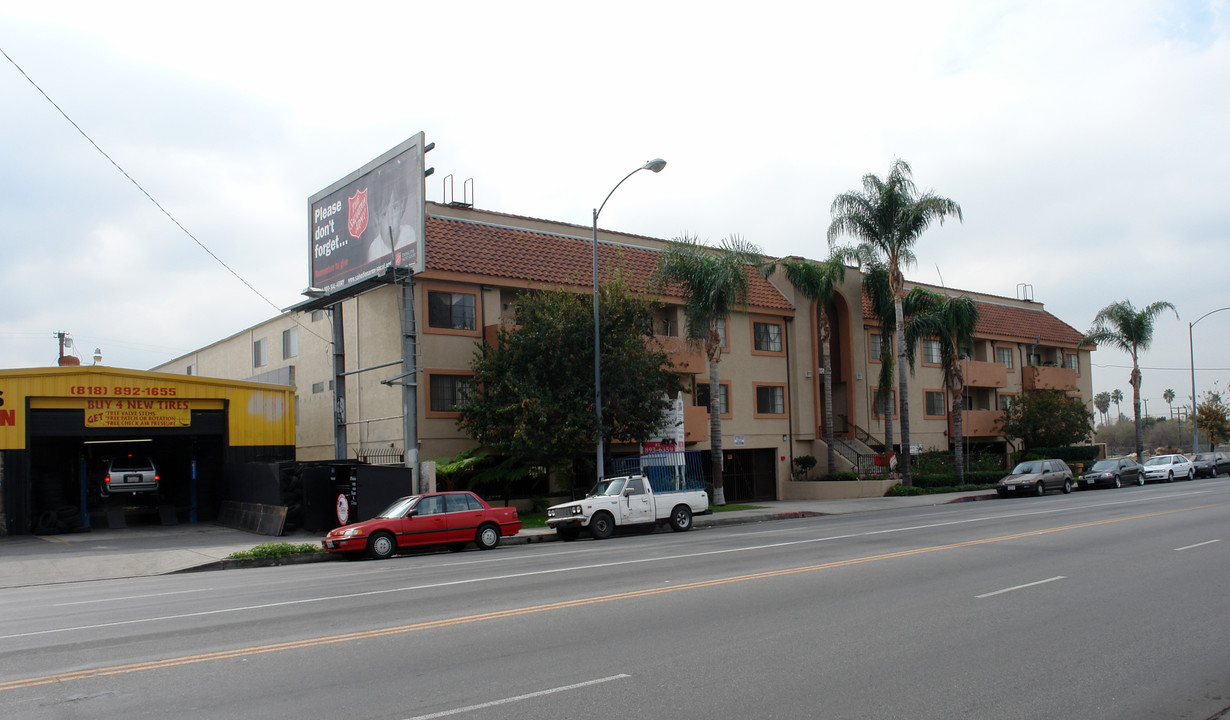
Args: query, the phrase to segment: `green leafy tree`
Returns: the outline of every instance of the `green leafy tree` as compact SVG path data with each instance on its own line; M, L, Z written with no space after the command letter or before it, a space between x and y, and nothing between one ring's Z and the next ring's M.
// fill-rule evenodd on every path
M785 277L798 293L815 304L817 323L817 333L821 348L824 419L823 435L827 446L827 472L835 473L834 424L831 367L831 330L828 313L828 307L845 275L847 257L839 252L831 252L829 258L821 262L816 262L794 258L789 258L765 269L770 273L779 263Z
M715 506L725 505L723 474L723 447L721 431L720 392L718 368L721 357L722 338L718 331L718 322L726 320L737 307L746 305L750 289L749 273L762 264L760 249L737 236L726 238L717 249L702 245L693 237L684 236L671 241L661 257L657 271L658 280L668 292L674 292L683 298L686 323L686 338L704 348L709 364L709 408L711 456Z
M1009 438L1021 440L1025 449L1044 447L1063 447L1086 442L1093 432L1093 413L1077 398L1071 398L1062 390L1035 390L1026 392L1015 398L1007 398L1007 406L998 422L1001 430Z
M905 295L903 269L916 263L913 246L924 231L937 221L941 224L950 215L962 220L962 210L954 200L936 195L930 191L919 193L912 178L912 169L904 160L896 159L884 180L873 174L863 176L863 189L840 194L834 199L831 210L833 219L827 233L830 244L843 235L852 236L857 243L853 250L863 261L864 266L878 261L888 270L890 287L894 301L896 326L903 327L904 319L902 304ZM902 454L902 475L904 484L911 485L909 446L909 410L907 373L899 373L899 395ZM898 342L897 365L901 366L904 359L904 347Z
M962 355L972 351L974 333L979 317L978 305L967 296L945 296L920 288L914 288L908 294L903 304L910 318L903 332L903 343L906 348L906 356L913 373L916 350L920 342L928 339L938 341L941 368L946 388L952 395L952 407L955 468L959 479L964 482L964 470L962 452L964 393L965 379L963 373Z
M501 327L494 346L483 346L472 359L473 389L457 404L460 428L493 453L514 459L509 468L543 465L550 469L596 437L593 376L593 319L591 298L560 289L521 295L516 304L516 327ZM600 295L603 382L603 437L639 442L654 436L670 403L666 395L680 390L680 383L666 353L653 342L652 303L633 294L619 279L603 285Z
M1117 424L1122 417L1122 415L1120 404L1124 398L1123 394L1119 389L1115 389L1110 394L1110 400L1115 404L1117 413L1115 421Z
M1152 345L1156 319L1166 310L1173 312L1178 319L1178 314L1173 305L1165 301L1158 301L1138 310L1127 299L1109 305L1101 309L1094 318L1093 328L1085 335L1080 344L1106 344L1128 353L1132 360L1132 371L1129 379L1133 392L1133 405L1135 424L1137 458L1143 457L1143 433L1140 396L1141 374L1139 367L1139 355Z
M1104 391L1094 395L1094 404L1098 411L1102 415L1104 426L1107 422L1107 416L1111 400L1111 393Z
M1216 448L1219 442L1230 438L1230 414L1220 391L1212 390L1204 393L1196 407L1196 415L1197 429L1203 433L1208 440L1210 448Z

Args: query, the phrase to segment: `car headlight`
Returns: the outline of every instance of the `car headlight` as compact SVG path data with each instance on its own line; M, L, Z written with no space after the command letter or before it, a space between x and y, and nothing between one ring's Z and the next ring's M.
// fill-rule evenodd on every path
M570 509L573 516L578 516L583 514L583 508L579 505L575 505Z
M341 536L346 538L358 536L362 534L362 530L359 528L350 528L341 533Z
M553 508L549 508L547 511L547 516L548 518L552 518L556 516L556 510Z

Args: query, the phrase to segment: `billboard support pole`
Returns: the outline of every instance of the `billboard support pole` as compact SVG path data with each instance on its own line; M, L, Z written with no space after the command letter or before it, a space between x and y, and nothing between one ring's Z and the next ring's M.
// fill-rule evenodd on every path
M335 443L335 460L347 460L347 436L345 406L345 344L342 303L340 300L329 306L332 325L334 368L334 383Z
M400 309L402 332L402 366L407 379L403 384L403 423L404 465L412 471L412 490L417 493L425 492L418 465L417 408L416 337L412 275L406 271L404 279L398 281L400 293Z

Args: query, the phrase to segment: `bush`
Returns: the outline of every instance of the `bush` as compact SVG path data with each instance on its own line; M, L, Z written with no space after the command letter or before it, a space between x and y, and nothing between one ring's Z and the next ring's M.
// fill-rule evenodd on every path
M912 477L915 488L951 488L960 484L959 480L953 472L941 473L916 474ZM1002 470L980 470L978 471L967 471L964 476L964 484L983 485L995 485L1006 473Z
M1025 460L1044 459L1061 459L1070 465L1074 463L1091 463L1096 460L1099 450L1096 445L1080 445L1076 446L1045 448L1033 448L1026 450L1014 452L1011 459L1014 465Z
M914 467L916 474L926 474L955 473L955 454L951 451L929 451L921 454L915 461ZM1003 471L1003 455L996 453L973 452L964 456L964 465L967 473L971 471Z
M957 492L968 492L992 489L994 484L987 485L981 484L969 484L953 486L923 487L910 487L900 484L895 484L885 493L885 497L898 496L913 496Z
M323 552L321 545L317 543L311 543L293 544L284 542L262 544L249 550L234 552L227 556L227 559L259 559L274 558L292 555L307 554Z

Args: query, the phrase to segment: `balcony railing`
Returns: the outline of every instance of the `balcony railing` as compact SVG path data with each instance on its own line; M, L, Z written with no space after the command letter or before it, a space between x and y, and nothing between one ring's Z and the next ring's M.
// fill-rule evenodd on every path
M1002 388L1007 387L1007 367L1001 363L981 361L968 361L966 371L966 384L971 387Z
M1075 369L1047 366L1030 366L1023 368L1023 387L1027 390L1041 390L1045 389L1066 390L1076 387L1077 375Z
M962 435L968 437L1003 437L1003 433L998 427L999 421L1004 415L1003 411L986 410L962 411ZM951 413L949 419L949 431L951 436L955 433Z

